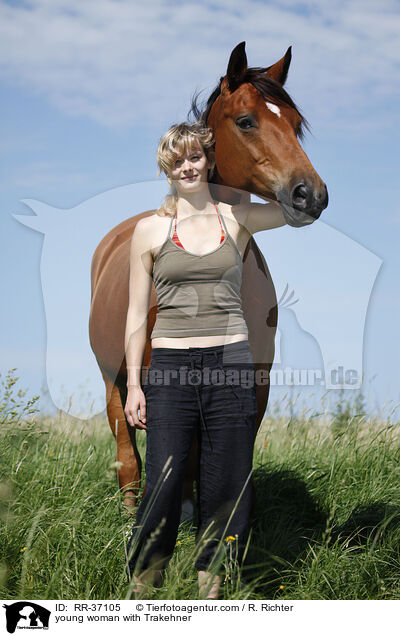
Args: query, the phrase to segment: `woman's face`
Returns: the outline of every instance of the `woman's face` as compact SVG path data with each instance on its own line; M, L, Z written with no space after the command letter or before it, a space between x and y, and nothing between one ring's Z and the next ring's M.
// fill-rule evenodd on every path
M209 166L209 162L204 152L203 148L199 145L195 145L186 151L176 159L169 176L173 181L178 191L184 193L196 192L202 185L202 183L207 182L207 175Z

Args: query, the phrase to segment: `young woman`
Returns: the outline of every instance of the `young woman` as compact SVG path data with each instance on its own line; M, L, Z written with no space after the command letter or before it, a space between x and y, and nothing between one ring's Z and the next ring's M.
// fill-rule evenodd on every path
M129 302L126 327L125 344L128 375L128 391L125 412L129 425L147 430L146 473L146 492L137 512L136 522L128 546L130 571L134 578L137 594L144 593L146 583L160 577L174 549L180 520L183 481L188 457L194 437L198 436L199 459L197 481L199 555L196 562L200 597L217 598L221 577L209 573L216 561L217 549L228 536L237 542L239 561L248 536L248 526L251 502L251 474L257 410L255 381L244 380L243 372L254 373L254 362L249 347L247 326L243 315L240 292L243 254L249 239L255 232L284 225L285 221L278 203L251 204L248 195L241 204L233 206L212 200L207 179L213 167L213 139L211 131L196 124L183 123L172 127L161 140L157 157L160 170L166 173L172 191L156 213L140 220L136 225L131 244ZM147 321L152 280L157 291L158 311L151 336L152 352L150 368L142 390L140 374L146 339Z

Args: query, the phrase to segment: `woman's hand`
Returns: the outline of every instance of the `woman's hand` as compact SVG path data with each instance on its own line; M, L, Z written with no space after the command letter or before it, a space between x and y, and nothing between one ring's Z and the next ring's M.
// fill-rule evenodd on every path
M128 393L124 412L129 425L139 429L147 429L146 422L146 400L142 388L136 385L134 386L128 387ZM138 413L139 408L141 417L139 420Z

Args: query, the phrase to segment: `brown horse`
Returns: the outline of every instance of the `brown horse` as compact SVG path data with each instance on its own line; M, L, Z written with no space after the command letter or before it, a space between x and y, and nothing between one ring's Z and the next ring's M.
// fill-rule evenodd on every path
M314 169L299 143L307 123L283 87L291 60L291 49L274 65L264 68L247 68L244 41L231 52L227 72L209 98L204 111L200 112L194 99L192 106L193 113L213 130L215 138L216 168L211 185L215 199L234 203L236 194L231 188L241 189L279 202L289 225L300 226L318 218L328 201L326 187ZM117 458L122 464L118 472L120 488L124 493L124 503L129 506L135 505L141 474L141 460L136 446L135 431L125 420L124 407L126 399L126 370L124 344L125 325L128 305L129 254L131 236L139 219L155 212L150 210L124 221L105 236L96 249L92 262L92 298L89 324L90 342L105 381L108 420L117 442ZM242 302L249 333L249 341L257 369L263 369L266 382L257 386L258 426L266 409L269 391L269 372L274 358L274 340L277 322L277 302L273 284L266 262L252 237L248 242L243 261ZM153 285L151 295L143 367L148 368L151 355L150 337L157 311L157 301ZM196 450L195 446L189 461L184 490L184 498L192 498Z

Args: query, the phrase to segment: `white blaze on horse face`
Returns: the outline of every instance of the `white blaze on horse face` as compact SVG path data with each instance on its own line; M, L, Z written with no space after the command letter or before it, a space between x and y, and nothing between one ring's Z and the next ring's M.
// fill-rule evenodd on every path
M270 102L266 101L266 105L269 110L274 113L279 117L281 116L280 109L277 105Z

